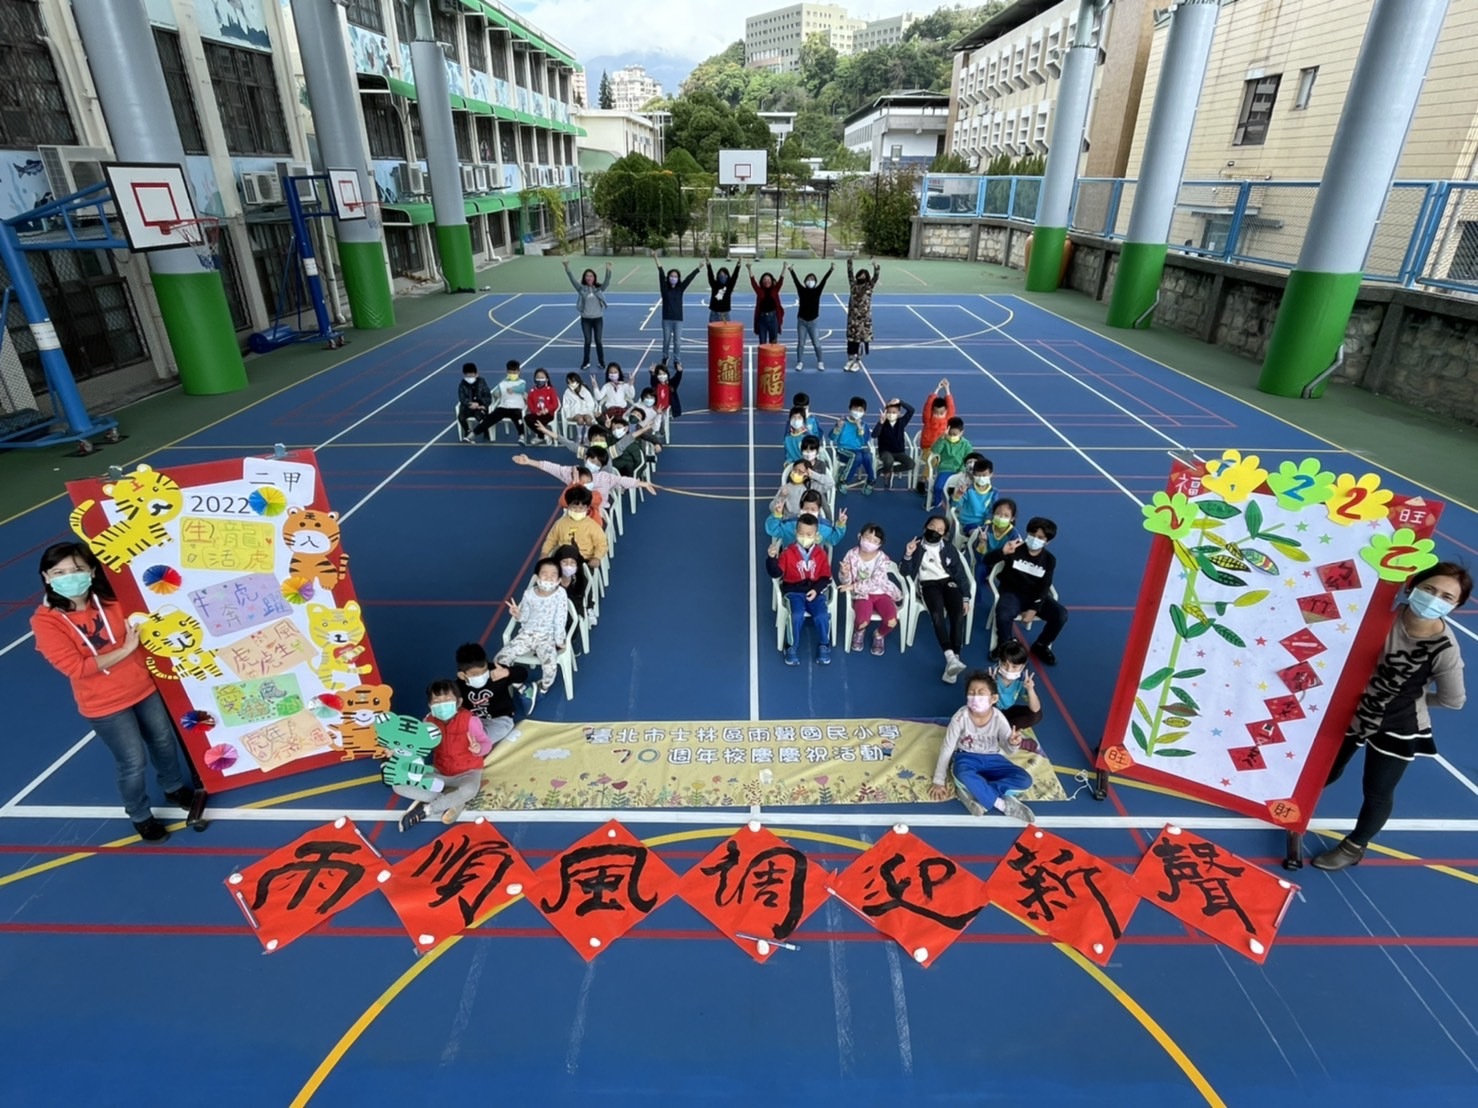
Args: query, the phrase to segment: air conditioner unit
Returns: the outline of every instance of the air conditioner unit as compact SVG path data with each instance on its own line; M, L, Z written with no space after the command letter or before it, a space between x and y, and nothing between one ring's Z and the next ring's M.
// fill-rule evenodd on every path
M312 167L306 163L287 161L277 161L277 174L279 178L304 178L312 175ZM303 202L314 202L318 199L313 180L297 180L293 182L299 198Z
M475 176L473 167L468 165L463 165L461 168L462 189L464 193L476 191Z
M430 186L427 174L419 166L407 163L407 170L405 178L408 191L414 195L424 195Z
M268 206L281 204L283 199L280 175L274 172L258 171L244 171L241 175L241 183L243 203L247 206L254 207Z
M53 199L61 199L96 184L107 182L102 168L102 163L113 160L111 153L104 148L67 145L45 145L37 147ZM91 213L82 210L73 217L86 219L97 210L92 208ZM116 207L111 202L104 208L108 215L116 215Z
M486 192L489 188L489 170L487 166L483 165L478 165L473 167L474 179L474 191L481 192Z

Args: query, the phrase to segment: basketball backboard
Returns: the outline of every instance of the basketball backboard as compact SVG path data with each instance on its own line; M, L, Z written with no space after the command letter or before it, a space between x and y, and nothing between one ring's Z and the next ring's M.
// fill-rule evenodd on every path
M113 162L103 166L130 249L136 253L191 245L188 228L198 216L189 192L183 167L173 163L133 163Z
M341 221L356 220L366 218L366 214L359 172L353 169L328 169L327 174L330 186L330 198L336 218Z
M767 151L763 149L756 150L719 150L719 185L735 185L762 186L767 183Z

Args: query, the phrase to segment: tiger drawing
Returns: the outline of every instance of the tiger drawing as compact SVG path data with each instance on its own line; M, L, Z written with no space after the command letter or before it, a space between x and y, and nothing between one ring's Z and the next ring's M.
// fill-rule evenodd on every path
M291 507L282 528L282 538L292 552L288 576L315 583L325 589L331 590L347 576L347 555L339 550L340 535L338 513ZM337 562L333 558L337 550Z
M336 674L347 674L353 677L371 672L372 667L367 664L360 664L356 661L366 650L361 644L366 632L357 602L350 601L342 609L311 603L307 607L310 635L320 651L320 657L314 671L325 687L342 687L347 683L335 680Z
M194 616L170 606L166 606L151 613L134 613L128 621L136 627L141 645L147 652L146 666L157 679L169 680L218 678L224 676L213 652L201 646L204 636L203 627ZM161 668L156 659L169 661L169 669Z
M134 473L114 483L103 486L103 493L112 499L123 519L93 536L88 536L84 526L84 517L95 506L95 500L85 500L76 506L70 516L70 526L103 565L114 572L119 571L141 553L167 543L170 537L165 525L177 517L183 509L184 499L181 490L171 478L141 463Z

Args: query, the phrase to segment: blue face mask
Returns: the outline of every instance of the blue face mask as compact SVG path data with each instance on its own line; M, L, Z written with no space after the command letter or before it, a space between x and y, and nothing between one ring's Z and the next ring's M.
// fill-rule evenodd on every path
M60 575L52 579L48 583L49 588L67 599L78 599L86 596L92 588L93 576L91 572L84 571Z
M430 714L439 721L450 721L456 714L458 710L458 703L454 701L440 701L430 705Z
M1414 589L1409 596L1409 606L1416 615L1424 619L1439 619L1445 617L1454 609L1455 605L1450 601L1438 597L1433 594L1420 589Z

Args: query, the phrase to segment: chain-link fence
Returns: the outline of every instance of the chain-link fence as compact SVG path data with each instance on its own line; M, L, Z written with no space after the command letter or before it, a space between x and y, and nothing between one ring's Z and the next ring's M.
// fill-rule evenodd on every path
M1439 192L1428 199L1423 236L1410 261L1414 282L1419 285L1478 295L1478 182L1443 182Z

